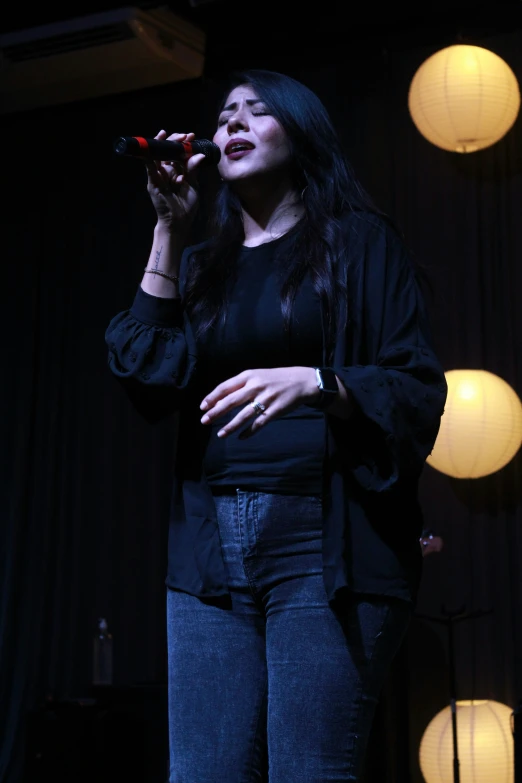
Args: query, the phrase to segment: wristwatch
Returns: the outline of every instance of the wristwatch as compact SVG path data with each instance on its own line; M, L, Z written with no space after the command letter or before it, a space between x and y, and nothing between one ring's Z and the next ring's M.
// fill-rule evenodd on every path
M315 370L318 387L320 391L320 396L308 404L308 406L319 410L323 410L329 407L339 394L339 390L336 376L334 371L330 368L320 368L316 367Z

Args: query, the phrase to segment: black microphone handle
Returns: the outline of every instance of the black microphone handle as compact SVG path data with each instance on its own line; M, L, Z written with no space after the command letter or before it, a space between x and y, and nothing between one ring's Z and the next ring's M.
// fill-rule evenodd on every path
M138 137L122 137L116 139L114 143L114 151L119 155L168 161L170 160L185 161L194 154L202 153L206 156L207 162L217 164L221 156L220 148L209 140L203 139L184 143L176 141L149 139Z

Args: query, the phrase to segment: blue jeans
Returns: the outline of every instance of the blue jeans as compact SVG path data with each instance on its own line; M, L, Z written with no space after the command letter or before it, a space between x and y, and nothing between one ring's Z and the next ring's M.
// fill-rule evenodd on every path
M328 603L322 577L321 535L322 521L321 497L295 496L238 490L233 494L215 496L222 547L232 600L202 599L170 589L167 594L167 617L169 702L170 783L342 783L360 780L366 747L378 698L391 662L407 630L412 610L409 604L398 599L364 595L352 596L342 608L333 610Z

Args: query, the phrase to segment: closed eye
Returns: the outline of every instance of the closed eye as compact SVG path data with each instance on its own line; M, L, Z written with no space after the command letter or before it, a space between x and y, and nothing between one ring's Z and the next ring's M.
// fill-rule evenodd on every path
M252 116L266 116L270 114L269 110L263 109L259 109L252 112ZM231 115L227 117L220 117L216 126L220 127L226 124L229 120Z

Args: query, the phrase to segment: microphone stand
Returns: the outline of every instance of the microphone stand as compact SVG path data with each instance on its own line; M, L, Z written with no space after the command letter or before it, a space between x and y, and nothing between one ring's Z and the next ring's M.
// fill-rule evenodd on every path
M450 699L452 726L453 750L453 779L454 783L460 783L460 764L458 754L457 729L457 707L454 648L454 624L463 620L471 619L475 619L491 613L492 609L465 613L463 607L455 612L449 612L443 604L441 609L441 613L445 617L436 617L415 613L415 616L424 619L443 625L448 629L449 673Z

